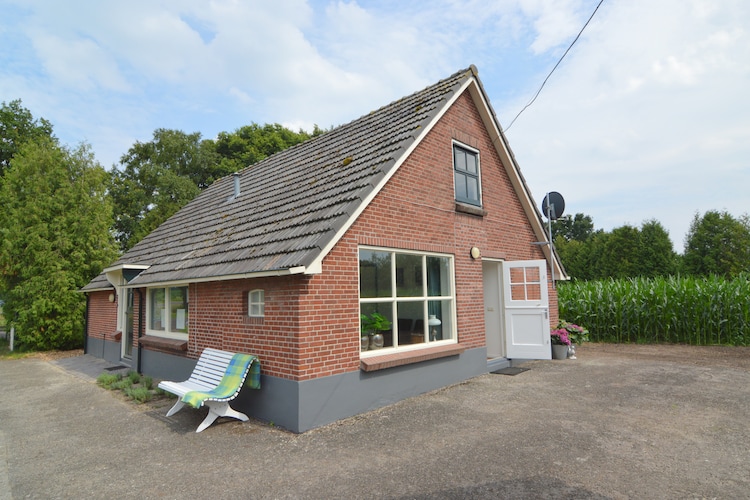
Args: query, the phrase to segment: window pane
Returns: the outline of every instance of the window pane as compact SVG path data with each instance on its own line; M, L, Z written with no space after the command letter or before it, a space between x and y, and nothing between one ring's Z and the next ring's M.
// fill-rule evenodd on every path
M475 202L478 202L479 198L479 191L478 180L477 178L469 177L467 175L466 182L467 186L466 187L467 191L466 198Z
M451 296L450 281L450 258L429 256L426 258L427 270L427 278L428 296Z
M154 330L165 330L166 309L165 294L165 289L162 288L150 290L150 312L151 316L150 321L150 328Z
M365 250L360 250L359 266L360 276L360 298L387 297L392 297L391 274L391 256L390 252L384 252Z
M477 167L476 154L466 152L466 170L471 173L476 175L478 171Z
M174 287L170 289L170 317L171 319L170 330L174 332L187 332L188 312L187 306L188 302L188 298L187 295L188 291L187 287Z
M249 305L248 312L249 316L264 316L264 290L255 290L250 292L249 297Z
M466 176L456 171L455 176L455 181L456 199L461 200L465 200L467 196L467 189L466 182L467 184Z
M432 300L428 302L428 342L443 340L452 338L452 331L450 318L452 314L451 308L452 300Z
M454 154L455 170L466 171L467 166L466 159L466 155L464 151L458 148L454 148Z
M394 347L393 324L393 312L392 303L388 302L384 302L380 303L364 303L360 305L360 314L369 316L374 313L378 313L385 317L391 324L390 328L379 332L384 338L384 348L390 347Z
M396 254L396 275L397 297L419 297L424 295L423 290L422 256L402 254Z
M408 302L401 302L397 304L397 309L398 319L397 323L398 331L398 345L405 345L417 343L423 343L425 339L423 312L424 302L420 301L415 302L412 301Z

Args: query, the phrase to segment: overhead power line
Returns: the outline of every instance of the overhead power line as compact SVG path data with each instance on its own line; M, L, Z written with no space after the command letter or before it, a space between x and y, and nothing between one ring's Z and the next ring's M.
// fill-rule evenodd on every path
M537 98L547 82L557 68L579 38L594 16L603 2L605 0L600 0L596 7L589 18L583 26L577 35L544 80L536 93L533 97L518 113L504 130L507 132L516 120Z

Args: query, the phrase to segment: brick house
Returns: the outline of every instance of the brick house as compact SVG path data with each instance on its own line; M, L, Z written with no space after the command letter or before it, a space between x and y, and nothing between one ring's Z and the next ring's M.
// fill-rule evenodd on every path
M235 406L243 412L299 432L507 366L515 359L550 359L549 326L557 322L557 296L548 275L566 277L556 255L547 244L543 220L505 139L474 66L413 94L215 182L83 288L87 295L86 352L133 368L158 379L186 379L205 347L256 354L262 362L262 390L241 392ZM360 316L377 312L388 320L380 348L374 337L362 337Z

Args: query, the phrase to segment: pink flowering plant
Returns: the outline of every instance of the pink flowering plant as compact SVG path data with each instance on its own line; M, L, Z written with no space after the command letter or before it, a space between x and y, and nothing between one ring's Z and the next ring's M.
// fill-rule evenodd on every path
M568 342L565 345L570 345L571 343L579 345L589 341L589 331L583 327L563 320L559 322L556 331L565 331Z
M571 343L569 338L567 330L563 328L559 328L551 331L550 336L551 334L551 341L553 345L570 345Z

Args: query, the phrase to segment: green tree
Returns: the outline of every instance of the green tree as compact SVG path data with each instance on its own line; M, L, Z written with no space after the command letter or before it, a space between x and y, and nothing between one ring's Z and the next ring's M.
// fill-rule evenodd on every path
M621 278L638 276L640 271L639 262L640 234L638 229L629 225L625 225L614 229L609 234L603 247L598 267L599 271L603 277Z
M220 169L218 158L210 143L201 140L201 133L188 134L178 130L158 129L153 133L153 140L144 143L136 142L120 160L123 169L114 168L110 171L111 179L110 193L115 207L114 233L123 251L128 249L152 231L215 180L228 173Z
M323 131L316 125L312 134L302 131L294 132L278 124L268 124L262 125L253 124L241 127L232 132L220 132L214 143L215 152L221 157L222 170L231 173L256 163L277 152L281 151L304 141L314 136L320 135Z
M726 211L720 212L715 210L708 211L702 216L695 214L686 238L683 259L685 271L690 274L707 276L712 274L732 277L744 271L750 271L750 220L746 214L736 219Z
M54 140L52 126L48 121L43 118L36 120L28 109L23 107L20 98L7 103L3 102L0 106L0 179L9 166L11 161L25 142L37 140L43 138L49 138Z
M72 151L59 146L49 138L24 143L10 162L0 189L0 279L5 318L16 328L19 345L36 350L75 348L82 346L85 299L78 290L100 272L102 268L116 257L116 247L109 231L112 221L111 205L106 195L107 172L96 162L88 147L83 145Z
M668 276L677 273L678 263L678 257L674 250L668 233L664 227L654 218L643 223L640 230L639 252L640 270L639 275L645 277Z
M594 228L593 219L589 216L582 213L576 213L575 216L566 215L552 222L552 236L554 241L557 241L559 235L568 241L575 241L584 242L594 234Z

